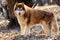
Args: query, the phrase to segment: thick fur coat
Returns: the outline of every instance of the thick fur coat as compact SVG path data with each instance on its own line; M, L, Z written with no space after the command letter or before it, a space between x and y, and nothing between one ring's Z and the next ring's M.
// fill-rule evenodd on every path
M55 18L54 13L44 11L40 10L38 10L31 8L27 6L23 3L16 3L14 7L14 11L13 9L14 14L18 21L20 25L21 29L21 35L24 35L26 31L26 29L32 26L32 25L41 24L43 29L46 34L47 36L50 30L51 32L52 26L54 28L55 34L59 31L58 30L57 23Z

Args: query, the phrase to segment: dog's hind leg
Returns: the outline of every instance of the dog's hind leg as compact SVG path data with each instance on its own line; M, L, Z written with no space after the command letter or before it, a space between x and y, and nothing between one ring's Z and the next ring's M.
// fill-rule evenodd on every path
M48 26L45 21L42 22L44 33L45 31L45 36L49 36L49 32L50 30Z
M53 31L52 32L52 36L53 38L59 35L59 29L57 21L57 19L58 18L54 17L52 23L52 27ZM54 16L55 16L55 15L54 14Z
M59 35L59 29L58 25L57 20L55 17L52 24L55 34L55 35Z

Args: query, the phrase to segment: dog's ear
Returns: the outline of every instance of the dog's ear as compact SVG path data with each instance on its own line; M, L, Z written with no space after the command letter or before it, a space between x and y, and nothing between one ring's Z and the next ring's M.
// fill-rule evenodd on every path
M18 3L17 1L14 6L14 11Z
M16 2L15 5L16 7L18 4L18 2Z
M19 2L14 3L17 5L18 3Z
M21 3L24 4L24 2Z
M23 7L24 6L24 2L22 2Z

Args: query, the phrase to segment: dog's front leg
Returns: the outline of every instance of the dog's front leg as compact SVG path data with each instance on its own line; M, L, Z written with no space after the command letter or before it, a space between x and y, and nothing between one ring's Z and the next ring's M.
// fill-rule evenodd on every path
M21 26L21 35L25 35L26 29L28 27L24 26Z

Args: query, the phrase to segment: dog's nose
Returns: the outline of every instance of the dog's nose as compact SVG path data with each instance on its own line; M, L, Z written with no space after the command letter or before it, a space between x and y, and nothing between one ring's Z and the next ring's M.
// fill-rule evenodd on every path
M19 16L21 14L19 11Z

